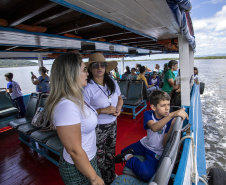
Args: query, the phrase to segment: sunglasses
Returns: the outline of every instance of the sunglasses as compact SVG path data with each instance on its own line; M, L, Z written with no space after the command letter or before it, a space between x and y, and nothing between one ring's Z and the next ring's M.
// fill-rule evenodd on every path
M98 69L100 65L101 68L106 68L107 67L107 63L105 62L101 62L99 63L95 62L91 64L91 67L94 69Z

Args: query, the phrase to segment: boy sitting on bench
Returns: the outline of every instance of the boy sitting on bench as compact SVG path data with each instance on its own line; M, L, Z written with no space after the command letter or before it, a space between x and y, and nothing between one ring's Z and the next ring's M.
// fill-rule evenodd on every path
M123 149L120 154L115 157L115 163L126 162L125 166L129 168L134 172L137 177L146 182L150 180L155 173L157 169L159 160L172 130L175 121L175 117L182 117L182 119L188 118L187 114L183 109L170 113L169 114L170 108L170 96L166 92L160 91L154 91L149 97L150 104L151 110L145 111L144 116L144 129L147 130L147 136ZM137 158L132 155L140 155L145 157L145 160L142 162Z

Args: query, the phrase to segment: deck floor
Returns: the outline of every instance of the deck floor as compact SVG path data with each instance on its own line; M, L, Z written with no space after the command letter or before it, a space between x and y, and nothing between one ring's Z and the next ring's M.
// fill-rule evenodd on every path
M0 156L0 185L16 185L18 184L23 185L63 185L59 172L58 167L45 158L35 152L30 148L26 145L20 142L18 138L18 132L13 129L5 132L0 133L0 145L1 149ZM143 110L133 121L132 116L128 115L120 115L118 119L117 137L116 146L116 154L119 154L122 149L127 146L137 141L143 137L146 133L143 128ZM122 174L123 164L116 164L116 168L115 172L119 175Z

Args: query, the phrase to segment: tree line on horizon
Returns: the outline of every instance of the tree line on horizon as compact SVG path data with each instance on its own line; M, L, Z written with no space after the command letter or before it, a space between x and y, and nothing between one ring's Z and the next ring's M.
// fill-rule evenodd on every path
M16 67L31 66L36 66L39 64L37 63L26 60L0 60L0 68Z
M38 66L38 63L33 62L26 60L17 60L1 59L0 62L0 68L16 67L31 66ZM206 57L195 57L193 58L197 60L202 59L226 59L226 56L208 56ZM179 58L163 58L161 59L151 59L151 60L155 61L162 60L179 60ZM138 61L134 59L132 60L124 60L127 61ZM143 61L149 61L150 59L143 59ZM118 60L119 62L122 60Z

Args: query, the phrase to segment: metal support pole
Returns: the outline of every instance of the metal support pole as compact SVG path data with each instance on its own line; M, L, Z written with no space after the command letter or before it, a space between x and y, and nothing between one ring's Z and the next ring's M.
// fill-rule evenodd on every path
M124 57L122 57L121 60L121 75L124 74Z
M190 62L189 60L190 66L190 71L191 83L190 86L191 84L191 88L194 83L194 53L191 47L189 47L189 58Z
M43 58L41 53L39 53L38 56L38 61L39 67L43 67Z
M179 42L179 55L180 67L181 85L181 105L184 106L190 106L190 72L191 66L190 68L189 51L189 45L187 41L186 40L183 35L179 34L178 38Z

